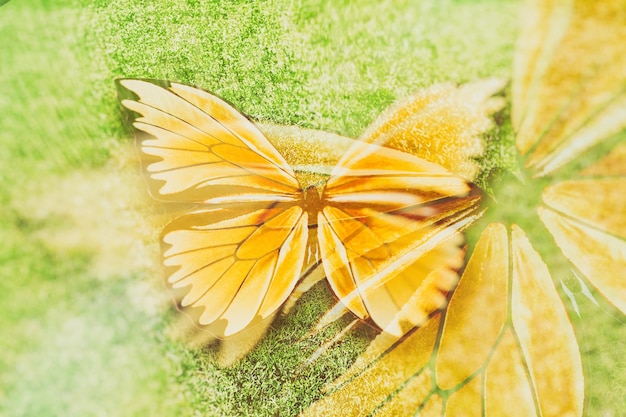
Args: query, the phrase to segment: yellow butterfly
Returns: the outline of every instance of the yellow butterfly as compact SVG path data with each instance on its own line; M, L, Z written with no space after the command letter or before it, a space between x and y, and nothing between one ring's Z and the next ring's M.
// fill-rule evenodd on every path
M122 100L123 106L139 115L132 124L151 136L138 140L152 195L167 202L200 204L199 208L181 216L165 227L162 237L164 265L167 269L169 286L176 292L179 304L190 313L197 323L221 339L236 334L272 316L288 298L306 270L320 259L332 291L346 307L361 319L370 319L380 328L397 335L420 323L446 302L445 295L455 284L463 256L459 230L477 215L478 199L467 182L438 165L401 151L366 141L355 141L322 182L311 182L310 171L294 169L254 124L221 99L203 90L183 84L124 78L118 83L134 97ZM397 314L404 309L411 314Z

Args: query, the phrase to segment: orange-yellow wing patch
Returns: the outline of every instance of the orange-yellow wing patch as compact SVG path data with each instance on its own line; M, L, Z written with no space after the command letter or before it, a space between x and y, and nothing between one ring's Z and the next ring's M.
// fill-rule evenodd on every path
M493 125L489 115L503 106L503 99L491 97L504 86L502 80L488 79L458 87L451 84L443 84L424 89L390 107L362 134L358 142L348 149L333 171L324 193L324 208L319 219L319 240L323 261L333 290L347 307L360 317L370 317L380 327L398 336L415 326L423 324L430 314L445 304L444 296L456 283L456 269L461 265L463 253L459 248L462 239L459 232L480 217L479 204L480 196L465 181L475 179L478 169L474 159L484 150L481 135Z

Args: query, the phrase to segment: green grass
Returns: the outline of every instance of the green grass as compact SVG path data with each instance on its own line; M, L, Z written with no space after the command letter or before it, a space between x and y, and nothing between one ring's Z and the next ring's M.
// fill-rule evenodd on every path
M363 325L311 366L301 367L302 362L339 327L310 338L305 335L332 300L324 285L317 285L286 317L280 317L256 350L235 366L223 370L216 365L214 348L193 349L173 336L178 322L159 277L156 237L161 216L146 199L115 96L114 77L166 78L199 85L222 96L253 119L303 126L356 136L389 104L422 86L446 80L462 82L488 76L510 76L517 6L515 1L395 1L375 2L325 1L159 1L15 0L0 7L0 248L0 414L4 416L168 416L292 416L320 396L322 387L346 369L371 338L372 330ZM625 408L624 318L605 304L598 307L580 298L582 317L573 316L587 374L588 416L619 416ZM489 170L511 166L511 142L492 150L484 164Z

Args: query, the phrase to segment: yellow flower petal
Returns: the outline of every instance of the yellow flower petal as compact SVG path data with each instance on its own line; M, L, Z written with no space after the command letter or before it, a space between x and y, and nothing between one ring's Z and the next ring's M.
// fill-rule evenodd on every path
M392 401L386 402L377 414L388 416L409 416L414 414L426 400L422 412L423 415L441 415L442 400L440 396L433 396L427 399L427 395L431 393L432 385L432 378L430 370L427 370L415 378L411 379Z
M603 231L549 209L540 207L538 211L542 220L565 255L608 300L626 314L626 280L624 276L626 269L626 242L623 237L615 237L612 230ZM619 213L623 213L623 209L619 209Z
M522 231L513 225L511 239L511 252L513 264L511 314L517 341L521 349L532 392L536 395L542 416L581 416L584 395L581 359L573 329L561 300L554 286L547 268Z
M444 389L450 389L461 383L484 365L504 327L507 318L508 280L508 244L506 230L501 224L492 224L483 233L476 247L450 302L446 315L441 342L436 364L439 385ZM460 340L471 340L473 343L459 343ZM478 319L481 325L476 325Z
M620 143L607 155L592 165L583 170L580 174L584 176L619 176L626 177L626 143Z
M448 398L446 410L446 415L451 416L465 416L470 417L477 416L482 416L482 388L484 384L483 376L479 375L468 382L463 388L453 392Z
M626 79L626 43L620 41L626 38L626 2L622 0L591 1L581 0L547 1L534 0L525 8L528 18L523 20L523 26L516 57L513 91L514 125L517 131L517 145L522 155L528 155L526 165L539 175L548 174L573 159L587 149L626 127L626 91L623 86Z
M609 178L605 179L590 179L574 181L565 181L549 187L542 193L543 201L549 208L566 216L599 229L612 235L626 238L626 195L626 178Z
M339 388L314 404L303 412L301 416L326 416L336 415L337 407L341 407L341 414L347 416L356 416L367 415L416 372L424 367L429 359L434 348L439 322L438 315L415 332L405 338L401 344L397 345L388 354L384 353L394 339L384 332L373 342L355 364L338 382ZM424 399L432 384L430 377L422 376L418 385L413 385L412 391L415 395L418 403Z
M511 329L507 329L494 352L485 372L485 416L499 416L504 415L512 417L518 416L522 417L536 415L533 397L532 388L528 383L526 372L522 356L517 348L517 343Z

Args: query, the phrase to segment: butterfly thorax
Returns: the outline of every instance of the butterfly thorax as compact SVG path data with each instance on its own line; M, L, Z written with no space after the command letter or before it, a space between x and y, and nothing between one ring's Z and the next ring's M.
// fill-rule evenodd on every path
M308 220L308 233L306 255L304 263L304 269L307 269L320 261L317 237L318 215L322 209L322 191L325 181L324 183L316 185L310 185L307 187L302 189L301 194L300 206L302 207L307 214Z
M318 214L322 208L322 203L321 192L323 185L311 185L302 190L302 206L308 215L309 228L317 225L317 220Z

